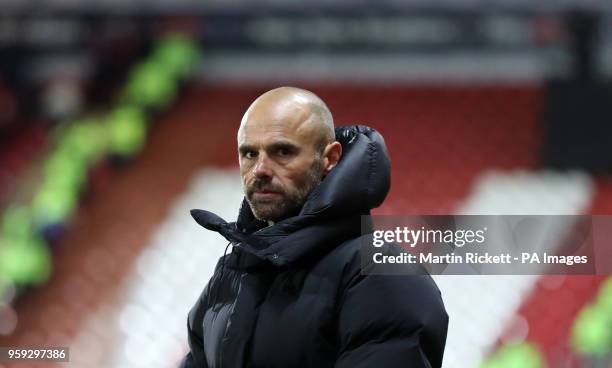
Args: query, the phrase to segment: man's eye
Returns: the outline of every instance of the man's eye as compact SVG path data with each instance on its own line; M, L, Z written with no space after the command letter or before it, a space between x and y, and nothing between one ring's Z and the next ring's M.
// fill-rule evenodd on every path
M287 156L291 154L293 152L290 149L286 148L281 148L278 150L278 154L281 156Z
M256 153L253 151L248 151L244 153L244 157L248 159L254 158L256 157Z

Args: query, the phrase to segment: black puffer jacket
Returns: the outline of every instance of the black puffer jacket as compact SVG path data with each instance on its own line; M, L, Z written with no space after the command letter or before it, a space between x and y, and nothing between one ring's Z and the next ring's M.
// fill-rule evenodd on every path
M278 368L301 367L441 367L448 320L439 291L430 276L402 276L362 275L360 253L361 215L380 205L388 193L390 182L390 162L382 136L373 129L363 126L336 128L336 134L343 147L343 156L340 162L311 194L298 216L288 218L269 227L255 219L247 203L243 201L237 223L227 223L212 213L193 209L192 216L204 227L218 232L231 242L233 248L231 253L221 258L209 283L188 315L189 352L182 362L182 367L273 367Z

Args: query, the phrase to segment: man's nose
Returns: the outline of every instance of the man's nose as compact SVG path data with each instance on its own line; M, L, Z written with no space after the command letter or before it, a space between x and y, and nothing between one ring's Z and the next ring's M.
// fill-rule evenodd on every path
M256 178L260 179L271 178L272 176L272 172L270 163L268 159L265 154L261 154L263 155L259 155L258 160L255 165L253 169L253 173Z

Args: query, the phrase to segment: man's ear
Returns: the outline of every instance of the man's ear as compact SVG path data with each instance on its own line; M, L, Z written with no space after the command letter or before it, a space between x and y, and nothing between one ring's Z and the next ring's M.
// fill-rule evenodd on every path
M325 148L323 155L323 159L324 173L327 174L337 165L342 155L342 145L337 141L328 144Z

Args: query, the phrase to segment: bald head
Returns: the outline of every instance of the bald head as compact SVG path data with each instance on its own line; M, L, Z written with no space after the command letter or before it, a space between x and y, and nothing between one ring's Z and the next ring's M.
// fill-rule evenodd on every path
M281 123L301 134L313 136L317 146L321 150L328 143L335 141L334 124L332 115L326 104L315 94L307 90L294 87L280 87L262 94L248 108L242 119L238 135L244 132L248 125L267 126L277 123Z
M255 217L270 222L275 222L298 213L308 196L321 181L339 162L342 152L342 145L335 140L333 118L328 108L322 100L310 91L292 87L281 87L267 92L257 98L249 107L243 117L237 136L240 168L246 198Z

